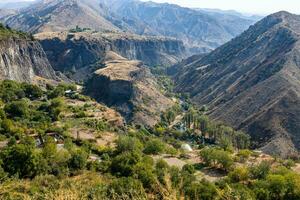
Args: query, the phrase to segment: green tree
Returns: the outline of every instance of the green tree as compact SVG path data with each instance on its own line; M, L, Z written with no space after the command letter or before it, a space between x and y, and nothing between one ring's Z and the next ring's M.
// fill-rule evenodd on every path
M152 154L156 155L164 152L165 150L165 145L161 140L157 139L149 139L151 140L147 142L144 150L144 153L148 154Z
M8 116L8 117L13 118L18 117L23 118L27 118L29 114L29 107L27 102L23 100L21 101L16 101L9 103L5 105L4 110Z

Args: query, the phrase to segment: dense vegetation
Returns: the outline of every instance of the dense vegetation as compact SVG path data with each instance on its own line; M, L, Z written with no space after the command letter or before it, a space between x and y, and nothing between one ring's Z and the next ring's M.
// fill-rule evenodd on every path
M260 154L246 149L249 145L249 138L244 133L235 131L227 126L209 120L205 114L205 109L196 110L191 104L183 102L163 113L161 122L154 127L146 128L141 125L131 125L126 128L114 125L105 120L96 118L87 111L94 108L88 103L93 101L77 92L74 85L47 86L46 89L26 83L18 83L11 81L3 81L0 85L0 136L1 140L0 163L0 199L181 199L179 198L204 200L223 199L259 199L263 200L274 199L300 199L300 176L290 169L295 164L290 159L286 161L269 157L265 160L259 160ZM74 128L78 131L84 128L95 131L94 134L101 134L108 131L112 132L118 136L113 145L101 146L93 140L75 137L71 133ZM179 158L188 164L181 167L169 164L163 155L175 158ZM204 176L206 171L216 173L220 177L215 180L206 179L209 175ZM194 152L188 152L180 147L185 143L189 143L193 148ZM189 163L188 158L194 154L199 161ZM82 102L77 105L69 102ZM177 119L179 124L175 123Z
M14 37L18 38L27 39L33 40L33 36L27 33L21 31L17 31L12 29L8 26L4 26L4 25L0 23L0 40L3 39L5 39L13 36Z

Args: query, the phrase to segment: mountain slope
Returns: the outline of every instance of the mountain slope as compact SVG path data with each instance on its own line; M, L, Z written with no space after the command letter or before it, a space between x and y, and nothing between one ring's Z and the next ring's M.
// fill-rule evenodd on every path
M5 23L14 28L28 32L37 33L37 32L54 31L62 31L71 29L76 27L77 25L81 27L88 28L101 31L115 31L120 30L105 18L106 13L105 9L101 7L97 0L41 0L25 9L21 10L19 14L12 16L6 20L5 18Z
M41 79L41 78L51 80L58 81L60 79L55 72L51 66L48 60L44 51L39 43L29 38L26 34L14 31L0 26L0 80L8 79L23 82L34 82Z
M299 107L300 97L300 16L290 14L286 12L279 12L265 18L250 28L240 36L227 43L206 56L190 63L182 65L175 78L177 91L190 93L193 100L200 105L206 104L210 106L211 110L210 114L214 119L223 121L232 125L237 128L248 131L256 142L256 147L260 147L268 153L274 153L286 156L293 154L300 149L300 117L300 111Z
M207 52L223 44L247 29L254 21L242 18L238 16L222 13L209 12L204 10L200 11L169 4L162 4L151 2L144 2L133 0L105 0L105 5L124 19L121 19L128 24L135 33L150 35L161 35L175 37L181 40L190 48L192 52Z

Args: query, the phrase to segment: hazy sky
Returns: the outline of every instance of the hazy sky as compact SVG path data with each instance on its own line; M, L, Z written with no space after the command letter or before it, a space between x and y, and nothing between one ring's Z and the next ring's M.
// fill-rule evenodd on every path
M165 2L172 3L187 7L202 8L216 8L224 10L235 10L248 13L263 14L268 14L283 10L285 10L293 13L300 14L300 0L151 0L157 2ZM142 1L148 1L144 0Z
M247 13L262 14L268 14L283 10L285 10L296 14L300 14L300 0L153 0L151 1L163 3L164 2L172 3L187 7L200 8L216 8L224 10L235 10ZM28 1L32 0L0 0L0 3L7 2ZM141 0L144 1L150 1L148 0Z

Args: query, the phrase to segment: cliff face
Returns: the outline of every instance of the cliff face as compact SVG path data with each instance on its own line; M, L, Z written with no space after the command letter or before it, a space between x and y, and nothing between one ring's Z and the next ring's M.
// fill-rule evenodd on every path
M48 58L55 70L69 73L75 80L82 80L87 78L89 74L93 73L97 69L101 68L107 51L113 51L128 59L139 60L150 66L160 65L167 66L175 63L183 58L186 54L182 42L174 39L155 37L147 37L122 33L100 33L84 32L78 33L56 32L50 32L46 33L40 33L35 36L40 42L47 55Z
M120 56L113 52L108 52L104 63L105 67L96 71L90 80L88 80L85 89L86 94L105 104L114 108L122 114L128 122L133 122L151 126L155 125L159 121L161 112L162 112L173 105L172 101L164 96L160 91L155 79L148 68L144 67L142 63L138 61L130 61Z
M207 104L211 109L211 117L217 120L223 121L239 129L249 132L255 142L255 147L259 147L267 153L278 154L284 157L290 156L300 150L300 117L300 83L300 16L294 15L284 12L279 12L265 18L250 28L241 35L207 55L197 60L191 60L191 62L183 63L175 78L177 85L176 87L178 91L191 93L192 100L200 105Z
M26 39L22 39L13 37L7 37L9 38L0 39L0 79L8 79L23 82L34 82L38 77L46 79L59 80L55 72L52 68L41 46L38 42Z

